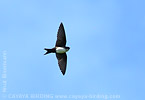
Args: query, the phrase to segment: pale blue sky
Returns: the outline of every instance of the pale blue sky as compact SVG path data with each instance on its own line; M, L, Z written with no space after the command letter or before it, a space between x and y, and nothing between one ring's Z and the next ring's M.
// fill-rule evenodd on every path
M0 3L0 53L0 58L1 74L3 69L3 51L7 51L7 92L2 94L10 95L11 93L16 94L38 94L40 93L58 95L81 95L98 94L111 95L116 94L120 95L120 100L141 100L145 99L144 93L145 91L145 24L145 0L70 0L1 0ZM62 75L59 69L55 55L55 54L44 56L44 47L50 48L55 45L58 27L61 22L63 22L65 28L67 39L67 46L70 46L70 50L68 53L68 59L67 70L65 76ZM6 96L5 100L10 99ZM1 91L4 86L1 85ZM1 78L1 83L4 80Z

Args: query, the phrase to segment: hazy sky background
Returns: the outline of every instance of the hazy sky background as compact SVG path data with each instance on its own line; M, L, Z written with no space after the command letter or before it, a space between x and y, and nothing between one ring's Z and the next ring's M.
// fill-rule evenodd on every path
M145 99L145 23L145 0L70 0L1 0L0 3L0 62L1 75L3 68L3 51L5 50L7 54L7 61L6 59L7 67L7 86L6 84L7 92L2 94L3 85L1 85L1 98L6 100L11 98L2 98L3 95L14 94L36 94L71 95L88 95L92 94L115 95L120 95L120 100L141 100ZM45 47L50 48L54 47L56 41L57 31L61 22L63 22L65 28L67 39L67 46L71 46L67 54L68 56L68 62L65 76L60 72L55 54L44 56L45 51L43 50ZM1 77L1 84L3 80Z

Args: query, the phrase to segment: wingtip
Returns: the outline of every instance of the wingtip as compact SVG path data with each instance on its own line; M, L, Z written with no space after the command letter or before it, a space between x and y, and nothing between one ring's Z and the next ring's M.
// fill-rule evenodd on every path
M61 21L60 26L63 26L63 23Z
M65 74L66 73L62 73L64 77Z
M62 72L63 76L65 75L65 72Z

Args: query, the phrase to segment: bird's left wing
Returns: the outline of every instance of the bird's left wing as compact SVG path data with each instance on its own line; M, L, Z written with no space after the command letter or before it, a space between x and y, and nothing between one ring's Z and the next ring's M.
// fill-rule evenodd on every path
M58 60L58 64L61 71L63 75L64 75L66 71L67 61L67 57L66 53L60 54L56 53L56 56Z

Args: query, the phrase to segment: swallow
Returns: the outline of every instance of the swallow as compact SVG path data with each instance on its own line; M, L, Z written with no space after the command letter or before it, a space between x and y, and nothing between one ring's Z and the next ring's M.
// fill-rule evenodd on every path
M50 49L44 48L45 51L46 49L46 53L43 55L46 55L50 53L55 53L56 55L56 59L57 57L59 67L63 75L65 75L67 64L67 56L66 52L71 48L69 47L67 47L66 44L66 39L65 30L63 24L64 23L61 23L58 30L57 34L57 38L56 43L54 48Z

